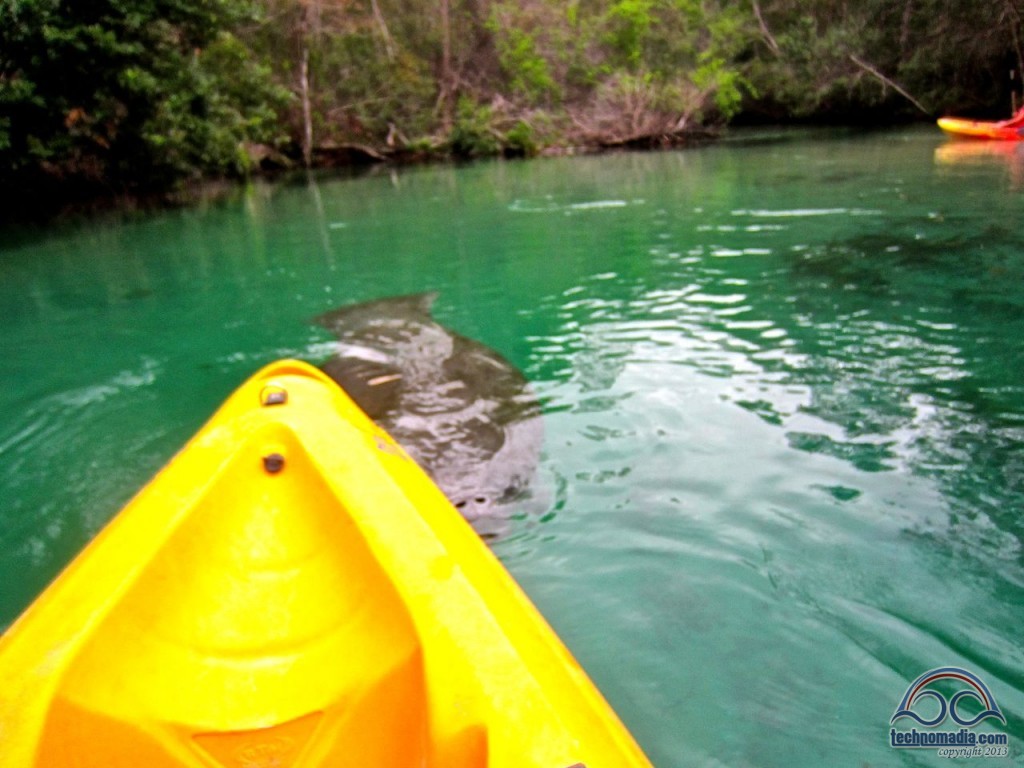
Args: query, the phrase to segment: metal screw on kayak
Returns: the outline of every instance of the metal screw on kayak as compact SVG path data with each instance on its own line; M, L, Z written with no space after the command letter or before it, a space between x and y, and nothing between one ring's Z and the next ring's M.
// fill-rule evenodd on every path
M285 462L285 457L279 453L271 453L262 458L264 468L267 473L272 474L278 473L284 468Z
M260 395L261 404L264 406L273 406L286 404L288 399L288 393L284 388L274 384L270 384L262 389Z

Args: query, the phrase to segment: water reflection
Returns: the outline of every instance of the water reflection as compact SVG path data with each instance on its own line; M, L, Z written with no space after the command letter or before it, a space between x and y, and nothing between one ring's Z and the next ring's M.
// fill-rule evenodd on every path
M650 719L662 708L692 723L674 744L697 745L698 762L729 754L731 765L814 765L824 753L887 756L866 746L877 702L932 660L957 659L997 680L1005 701L1021 705L1014 608L1024 596L1021 510L1024 445L1019 414L1022 313L1006 309L1021 298L1016 283L994 302L984 281L994 258L1010 270L1022 268L1008 243L970 235L907 242L872 232L783 247L730 240L733 257L714 258L721 229L694 230L658 255L667 267L657 288L638 278L623 292L588 279L545 301L561 319L558 332L534 339L542 354L570 362L546 389L557 442L549 446L548 469L563 478L559 517L548 526L575 556L549 561L526 539L508 543L512 563L522 558L530 592L558 594L564 571L587 572L588 612L561 603L556 624L571 640L640 680L668 679L637 692L610 676L601 683ZM778 734L792 723L820 719L824 711L847 724L810 744ZM610 639L590 613L595 606L629 625ZM708 742L701 729L732 722L723 741ZM679 755L669 745L653 756L675 766ZM682 665L677 674L657 666L666 657ZM686 700L696 685L704 697L698 707ZM630 651L638 646L656 649L652 658ZM848 696L835 702L836 678ZM632 726L646 736L643 716ZM731 236L764 238L764 232Z
M956 170L988 165L1003 169L1006 175L1007 185L1011 191L1020 191L1024 185L1024 142L1018 141L972 140L949 140L936 148L934 156L936 165L941 169Z
M566 334L536 340L540 349L574 361L568 377L590 401L603 391L617 403L628 367L668 360L724 382L717 395L783 432L790 449L844 461L862 473L894 472L928 479L944 489L948 534L967 545L1002 537L994 549L1019 564L1024 525L1015 511L1021 499L1021 419L1013 415L1024 389L1019 379L1024 313L1022 242L1015 228L1006 225L995 209L980 215L975 205L959 206L943 195L910 199L911 180L904 176L878 179L877 186L901 202L888 207L829 204L848 192L826 193L818 205L737 206L742 198L731 194L720 204L655 208L646 253L660 268L657 288L638 275L624 298L621 276L610 293L595 279L575 285L551 300L565 321ZM833 498L850 500L860 495L858 488L838 484Z

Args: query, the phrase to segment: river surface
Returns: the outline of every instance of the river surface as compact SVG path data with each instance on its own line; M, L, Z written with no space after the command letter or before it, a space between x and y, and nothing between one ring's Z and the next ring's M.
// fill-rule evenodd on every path
M971 732L1009 735L1009 755L984 765L1024 765L1024 157L1014 146L957 148L928 128L870 134L738 133L723 143L689 151L484 163L255 186L234 199L185 210L116 216L46 229L0 231L0 360L0 628L7 625L248 374L277 357L323 360L331 338L309 318L342 303L425 290L441 293L434 312L442 322L498 350L524 371L544 404L546 438L534 490L494 548L594 678L658 768L677 766L872 766L941 764L934 751L892 749L889 722L909 684L926 670L962 666L986 682L1008 723L988 719Z

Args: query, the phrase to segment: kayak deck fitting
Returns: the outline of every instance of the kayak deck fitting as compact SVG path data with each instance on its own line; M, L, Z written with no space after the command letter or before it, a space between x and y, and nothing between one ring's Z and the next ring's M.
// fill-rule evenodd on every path
M239 388L173 460L136 496L0 639L0 766L54 768L317 768L321 766L477 768L649 768L650 764L599 692L495 557L422 470L325 375L303 362L283 361L264 368Z

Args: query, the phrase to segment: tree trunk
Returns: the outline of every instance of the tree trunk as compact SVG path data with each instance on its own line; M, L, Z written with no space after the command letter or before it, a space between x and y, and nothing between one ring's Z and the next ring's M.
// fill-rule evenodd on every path
M447 131L453 123L454 106L453 102L454 94L454 81L452 59L451 8L451 0L440 0L440 16L442 51L439 96L439 105L443 127Z
M374 20L378 27L385 46L385 51L389 61L394 61L395 57L395 45L386 22L379 5L378 0L371 0L371 7Z
M309 50L308 41L304 38L302 48L300 66L300 78L299 87L303 118L302 150L304 163L307 168L312 165L313 131L309 76Z

